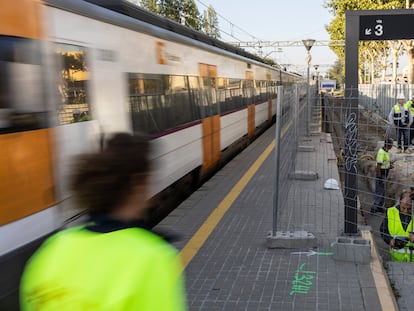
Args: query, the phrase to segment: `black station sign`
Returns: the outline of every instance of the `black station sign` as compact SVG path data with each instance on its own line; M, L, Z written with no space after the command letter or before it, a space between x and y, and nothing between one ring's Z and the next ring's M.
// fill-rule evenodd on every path
M410 39L414 39L414 14L397 14L393 15L360 15L360 25L359 40L387 40Z

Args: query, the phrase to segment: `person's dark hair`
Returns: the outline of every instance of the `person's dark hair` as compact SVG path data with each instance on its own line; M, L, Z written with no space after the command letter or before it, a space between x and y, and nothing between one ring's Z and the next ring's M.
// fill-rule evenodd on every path
M386 138L384 142L384 146L393 146L393 139L389 138Z
M410 191L405 190L401 192L399 200L401 201L405 196L410 197L411 199L411 195Z
M72 177L71 188L82 208L86 208L90 213L105 213L114 210L128 195L131 190L132 183L141 182L145 183L150 170L150 163L148 158L150 150L150 142L146 137L133 135L126 133L117 133L107 143L103 151L97 153L84 155L78 158L74 168L75 171Z

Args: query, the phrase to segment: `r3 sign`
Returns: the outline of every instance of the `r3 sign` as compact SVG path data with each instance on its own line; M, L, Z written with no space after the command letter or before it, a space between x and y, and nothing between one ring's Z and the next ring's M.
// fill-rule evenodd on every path
M383 31L383 26L382 24L379 24L375 25L375 32L374 32L376 36L382 36L384 32Z
M359 40L389 40L410 39L414 39L414 28L405 26L411 24L414 16L413 14L397 14L393 15L359 15L360 23L359 36Z

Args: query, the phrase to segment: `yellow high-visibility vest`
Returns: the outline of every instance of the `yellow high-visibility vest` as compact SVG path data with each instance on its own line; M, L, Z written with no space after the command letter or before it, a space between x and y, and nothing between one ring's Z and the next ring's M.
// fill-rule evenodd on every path
M406 230L404 230L400 217L399 210L395 206L387 209L388 225L388 229L390 234L393 238L399 236L408 237L410 232L413 227L413 222L412 218L408 225ZM393 261L405 262L409 262L410 258L409 249L410 243L408 242L403 249L396 249L390 248L390 254Z
M390 167L390 154L382 148L380 148L377 154L376 161L379 164L381 164L381 169L389 169Z
M47 240L29 261L24 271L20 291L21 311L81 311L94 310L98 311L163 310L179 311L186 310L185 294L180 262L177 251L159 236L143 228L128 228L106 233L99 233L88 230L82 226L78 226L58 233Z
M410 100L408 101L404 104L404 108L407 110L409 110L412 115L414 115L414 111L413 102Z
M399 104L395 104L393 108L394 108L394 112L393 117L394 122L398 125L399 123L399 121L403 121L403 125L405 123L406 125L409 121L409 112L406 108L405 110L405 105L403 105L404 110L405 111L401 112L401 108Z

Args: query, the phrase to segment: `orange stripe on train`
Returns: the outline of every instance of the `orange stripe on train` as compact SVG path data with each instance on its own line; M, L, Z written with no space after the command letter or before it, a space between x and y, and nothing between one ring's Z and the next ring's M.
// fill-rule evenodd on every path
M55 205L55 194L52 164L52 148L51 144L52 138L50 129L43 129L34 131L5 134L0 135L0 179L0 226L30 215Z
M7 0L3 0L1 4L0 17L1 24L0 25L0 34L5 35L23 37L34 39L43 39L43 34L41 21L43 20L41 12L41 1L25 0L17 1Z

